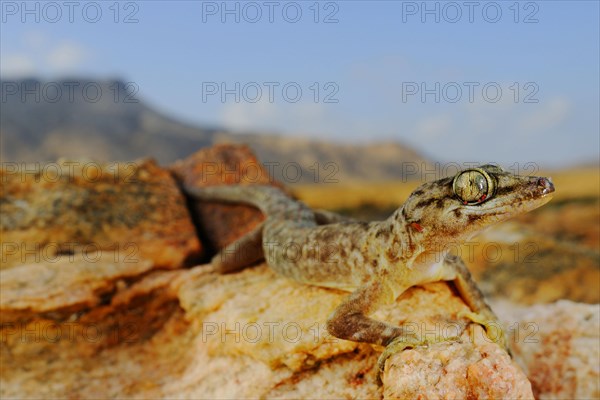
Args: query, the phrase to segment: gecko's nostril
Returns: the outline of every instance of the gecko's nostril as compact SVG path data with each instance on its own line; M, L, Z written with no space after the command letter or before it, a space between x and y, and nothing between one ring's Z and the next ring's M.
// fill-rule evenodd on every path
M542 177L541 177L537 179L537 185L541 187L545 187L546 185L546 179Z
M538 178L536 183L537 183L538 188L541 189L543 194L554 192L555 189L553 184L550 178L541 177L539 178Z

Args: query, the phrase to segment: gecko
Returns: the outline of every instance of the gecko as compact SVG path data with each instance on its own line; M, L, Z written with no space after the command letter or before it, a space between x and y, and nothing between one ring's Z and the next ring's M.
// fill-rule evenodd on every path
M293 199L276 187L263 185L235 185L200 187L184 185L184 192L199 201L219 201L251 204L265 214L265 220L249 233L227 246L211 259L211 264L221 273L234 272L256 261L256 251L245 251L260 246L267 265L279 274L302 283L351 292L327 319L326 328L332 336L342 339L379 345L385 348L378 361L379 374L384 370L386 358L406 348L427 344L410 333L405 328L373 319L369 315L385 304L392 303L410 287L438 281L452 281L461 297L471 311L459 315L483 326L491 338L490 329L496 329L495 340L511 354L498 319L485 300L462 259L449 254L450 248L466 241L488 226L540 207L551 199L555 189L550 178L517 175L489 164L461 171L455 175L423 184L413 191L404 203L385 221L369 222L350 220L332 212L311 209L303 203Z

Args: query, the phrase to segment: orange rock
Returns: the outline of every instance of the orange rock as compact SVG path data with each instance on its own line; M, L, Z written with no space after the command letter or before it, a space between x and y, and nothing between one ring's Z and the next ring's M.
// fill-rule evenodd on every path
M0 225L3 269L30 263L52 263L62 255L114 252L131 263L149 259L154 268L176 269L189 264L200 255L201 247L184 198L169 172L161 168L152 160L123 163L101 164L89 161L61 161L37 168L25 167L15 170L1 169L2 191L0 198L0 210L3 216Z
M479 326L470 324L468 330L456 314L467 308L446 283L436 283L410 289L397 302L379 311L377 317L392 323L403 323L434 334L453 335L456 331L462 338L395 354L388 360L382 386L377 386L376 375L378 351L369 345L335 339L329 336L323 326L327 317L347 293L301 284L276 275L265 264L233 274L218 275L207 265L186 270L153 272L131 286L120 289L108 304L99 306L71 321L56 322L41 318L22 325L2 325L0 394L4 397L36 397L105 398L109 397L172 398L380 398L384 395L389 398L532 398L529 382L512 360L494 343L489 342Z
M149 271L152 267L152 263L147 260L143 262L128 262L123 259L115 261L116 253L103 252L94 255L94 261L90 262L91 255L62 256L54 263L35 263L22 265L0 271L0 289L2 293L0 300L0 322L10 322L22 319L29 319L34 315L51 313L58 319L67 317L72 313L82 310L87 310L100 304L105 296L112 294L116 289L120 280L132 279Z

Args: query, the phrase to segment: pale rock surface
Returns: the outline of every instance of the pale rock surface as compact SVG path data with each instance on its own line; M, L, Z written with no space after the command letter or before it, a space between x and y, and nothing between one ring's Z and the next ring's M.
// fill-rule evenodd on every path
M472 331L474 335L470 337L466 331L461 335L460 342L442 343L406 350L393 356L388 363L386 373L383 380L385 384L384 397L388 398L483 399L499 398L522 399L532 399L531 386L519 368L515 366L506 353L485 337L485 333L481 327L475 325Z
M135 277L148 271L153 267L152 261L146 260L135 262L129 262L117 252L104 252L84 255L80 254L57 256L55 262L31 263L8 269L0 270L0 322L17 321L20 316L35 315L51 312L65 314L91 308L99 304L103 296L114 291L120 280Z
M495 344L485 339L482 330L459 319L456 313L467 308L445 282L411 289L394 304L375 315L394 323L410 323L418 334L420 330L450 340L423 349L407 350L390 357L381 387L376 382L376 363L380 350L367 345L331 338L323 328L327 317L347 293L304 285L276 275L265 264L235 274L217 275L208 265L185 270L151 272L135 283L118 285L109 303L79 312L68 319L53 320L31 311L26 326L2 325L2 357L0 393L1 397L144 398L346 398L415 397L455 398L465 393L472 398L506 397L532 398L529 383L519 367ZM47 332L65 332L71 327L69 335L49 336ZM90 337L89 327L100 333ZM451 338L460 335L459 342Z
M495 302L494 307L506 323L511 339L511 346L516 360L524 369L531 381L535 397L541 399L600 399L600 304L587 304L577 303L567 300L562 300L555 303L523 307L507 302Z

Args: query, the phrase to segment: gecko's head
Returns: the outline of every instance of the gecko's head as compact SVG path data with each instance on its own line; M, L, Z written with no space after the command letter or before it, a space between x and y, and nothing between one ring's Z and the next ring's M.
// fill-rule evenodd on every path
M485 165L480 167L461 171L455 176L424 184L413 192L404 205L401 213L405 222L414 235L426 235L421 242L444 246L448 243L465 240L484 228L494 223L503 221L541 206L550 200L555 189L549 177L518 176L493 165Z

